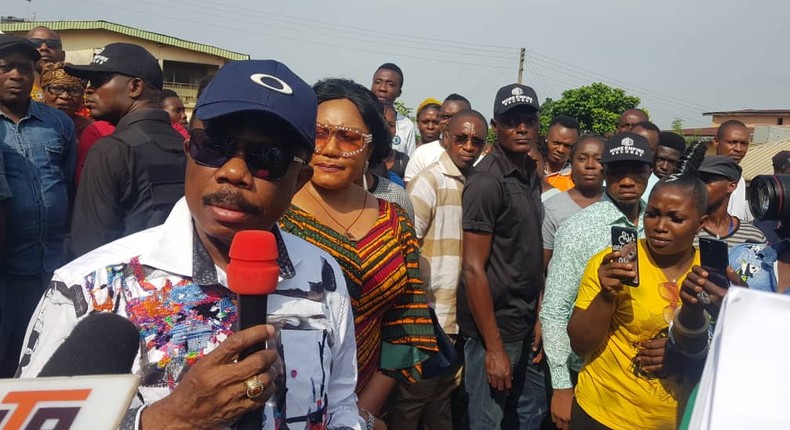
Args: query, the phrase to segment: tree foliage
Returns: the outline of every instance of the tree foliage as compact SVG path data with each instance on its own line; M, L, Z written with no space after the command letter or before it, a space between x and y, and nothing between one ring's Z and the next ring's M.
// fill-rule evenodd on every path
M579 121L581 133L595 133L601 135L607 135L616 132L620 115L623 111L638 107L640 102L639 97L628 95L623 89L611 87L603 83L598 82L590 85L564 91L561 98L557 100L546 98L541 107L541 130L544 135L552 118L559 115L563 115L575 118Z
M679 118L674 118L671 124L671 127L674 132L679 133L682 131L683 127L683 120Z

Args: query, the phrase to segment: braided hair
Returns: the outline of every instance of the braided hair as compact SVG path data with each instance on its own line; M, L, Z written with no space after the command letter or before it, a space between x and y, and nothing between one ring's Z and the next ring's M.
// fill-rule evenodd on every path
M705 156L707 149L705 142L700 141L696 141L689 146L680 158L679 163L680 166L678 170L678 174L696 174Z

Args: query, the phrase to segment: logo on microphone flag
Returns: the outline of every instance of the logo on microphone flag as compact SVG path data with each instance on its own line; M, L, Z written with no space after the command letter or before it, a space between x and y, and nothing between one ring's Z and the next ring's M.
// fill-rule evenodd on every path
M0 430L85 429L116 429L126 412L139 384L139 377L132 375L109 375L103 376L40 378L30 379L0 379Z

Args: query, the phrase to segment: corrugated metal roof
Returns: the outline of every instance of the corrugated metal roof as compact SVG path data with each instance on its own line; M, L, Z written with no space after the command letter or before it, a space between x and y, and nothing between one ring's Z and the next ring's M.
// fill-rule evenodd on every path
M743 176L746 181L751 181L755 176L763 174L773 174L772 157L777 153L783 150L790 150L790 139L786 139L770 143L749 145L749 149L746 155L740 164L743 170Z
M110 22L98 20L96 21L41 21L0 23L0 31L7 32L26 32L37 26L45 26L55 31L74 30L106 30L162 44L213 55L231 60L246 60L251 57L247 54L238 53L213 46L189 41Z

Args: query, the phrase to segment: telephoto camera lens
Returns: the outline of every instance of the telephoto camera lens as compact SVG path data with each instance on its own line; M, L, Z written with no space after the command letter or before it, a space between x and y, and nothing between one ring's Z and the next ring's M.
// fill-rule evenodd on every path
M763 220L790 220L790 175L759 175L752 179L749 189L748 201L752 213L756 219Z

